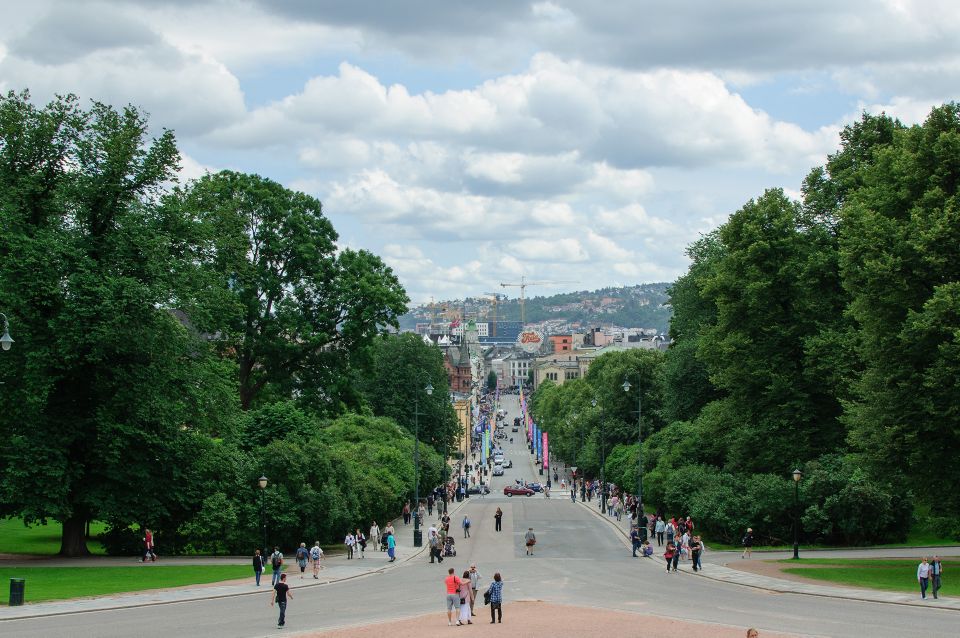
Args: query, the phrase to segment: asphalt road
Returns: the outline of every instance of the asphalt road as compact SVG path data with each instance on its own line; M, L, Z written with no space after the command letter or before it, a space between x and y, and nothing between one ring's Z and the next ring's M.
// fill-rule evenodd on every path
M504 446L516 466L492 481L493 493L485 498L472 497L452 522L459 556L431 565L426 555L385 573L298 591L295 582L285 630L276 630L276 611L270 608L268 592L258 595L0 623L3 637L68 635L73 637L198 636L207 638L264 636L346 626L434 613L438 624L445 622L442 581L448 567L455 567L458 574L476 562L486 584L498 570L505 580L506 615L512 600L527 599L649 613L664 616L808 635L837 636L956 636L960 630L960 616L956 612L769 592L716 582L681 573L667 575L660 561L633 559L624 541L602 520L564 497L504 497L501 489L516 478L537 479L521 437L515 437L515 444ZM523 535L528 527L534 527L538 540L535 557L524 556ZM470 514L472 538L465 540L459 526L463 513ZM505 513L502 533L494 532L493 515L498 505ZM511 404L507 424L511 423L517 407ZM399 529L399 534L412 534L412 526ZM385 560L382 554L374 553L370 560ZM522 618L515 624L522 635Z

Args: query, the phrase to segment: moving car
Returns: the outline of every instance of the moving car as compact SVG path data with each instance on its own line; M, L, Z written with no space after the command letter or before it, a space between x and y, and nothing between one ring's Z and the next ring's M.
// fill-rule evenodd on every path
M490 489L485 485L472 485L467 489L467 493L472 495L474 494L478 495L483 494L490 494Z
M506 486L503 492L505 496L511 497L514 495L531 496L535 493L533 490L526 487L514 486Z
M504 461L504 456L501 454L496 454L493 459L493 463L496 465L503 465Z
M505 459L503 463L501 463L501 464L504 469L508 469L513 467L513 465L512 460L508 459Z
M512 427L512 432L519 432L519 427L515 425L515 426Z
M504 468L501 464L497 464L493 466L492 475L495 476L503 476L504 472Z
M535 482L531 483L527 483L526 487L535 492L540 492L544 489L543 488L542 484L538 482Z

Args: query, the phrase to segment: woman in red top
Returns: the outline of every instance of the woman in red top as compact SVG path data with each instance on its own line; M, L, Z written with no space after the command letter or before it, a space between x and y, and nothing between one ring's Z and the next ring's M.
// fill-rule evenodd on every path
M677 550L675 546L672 542L668 542L665 551L664 556L666 560L667 566L667 573L671 572L671 565L674 556Z

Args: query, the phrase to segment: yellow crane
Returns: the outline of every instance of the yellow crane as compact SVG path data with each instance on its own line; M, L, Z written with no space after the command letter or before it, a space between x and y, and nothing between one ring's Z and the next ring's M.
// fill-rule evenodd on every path
M483 294L488 296L492 303L493 309L493 318L491 334L492 337L496 337L497 319L498 319L497 312L497 307L500 299L504 299L508 296L503 293L489 292L484 292Z
M521 276L521 282L517 283L500 283L501 287L520 287L520 298L521 324L525 326L525 290L527 286L548 285L552 284L575 283L579 283L578 281L568 280L536 281L526 281L525 276Z

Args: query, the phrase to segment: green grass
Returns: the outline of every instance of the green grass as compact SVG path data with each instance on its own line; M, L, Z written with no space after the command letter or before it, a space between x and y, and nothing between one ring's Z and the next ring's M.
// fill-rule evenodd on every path
M45 525L25 526L21 519L12 518L8 519L0 519L0 553L14 554L55 555L59 552L62 526L58 523L52 521ZM93 555L104 555L105 551L102 545L96 541L88 541L88 548ZM93 522L91 526L91 535L96 536L105 531L105 524Z
M852 546L800 545L800 550L827 549L877 549L911 547L932 547L955 546L959 544L955 539L926 530L916 530L909 533L906 541L898 543L850 547ZM743 551L743 547L739 545L726 544L717 542L711 542L708 536L704 534L703 539L709 549L716 551ZM792 551L792 544L786 545L754 545L754 551Z
M775 562L794 566L782 569L786 573L838 584L888 591L918 593L920 588L916 578L916 573L919 560L849 559L802 559L798 561L788 559ZM960 594L960 587L954 579L951 583L950 575L960 568L960 559L943 560L945 576L940 593L947 596Z
M127 567L34 567L14 568L0 567L0 605L8 604L10 578L25 578L25 599L27 603L111 594L216 582L247 577L253 580L252 567L245 565L159 566L151 564Z

